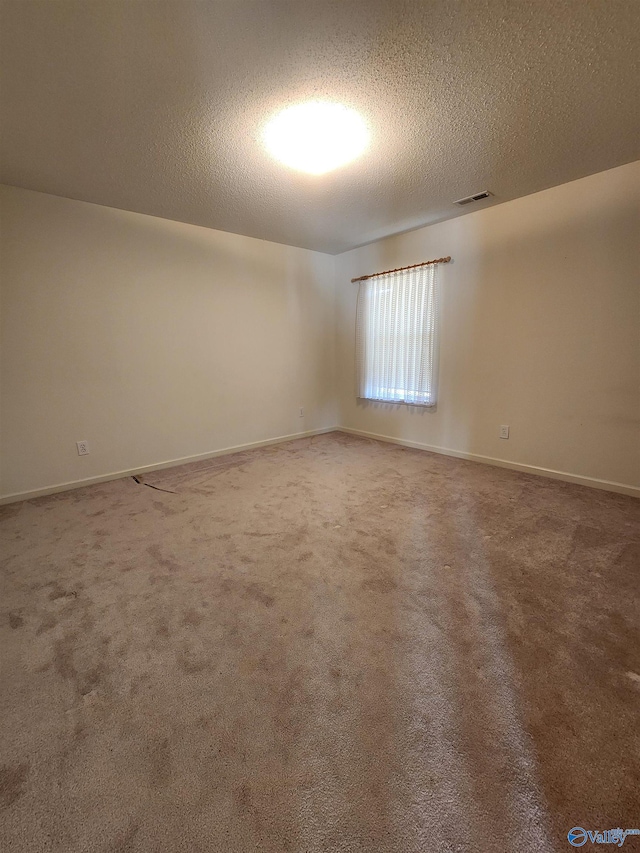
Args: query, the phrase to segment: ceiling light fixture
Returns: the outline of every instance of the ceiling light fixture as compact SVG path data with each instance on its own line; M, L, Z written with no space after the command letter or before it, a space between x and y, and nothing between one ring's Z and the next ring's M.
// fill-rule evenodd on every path
M369 141L369 132L363 118L353 109L338 103L319 101L311 101L290 106L274 116L266 125L263 132L263 140L266 148L275 159L292 168L316 175L320 175L351 162L365 150Z

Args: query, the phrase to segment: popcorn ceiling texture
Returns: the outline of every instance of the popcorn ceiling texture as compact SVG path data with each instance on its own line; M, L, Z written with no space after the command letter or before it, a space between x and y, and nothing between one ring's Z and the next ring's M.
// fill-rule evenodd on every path
M386 0L238 0L230 2L15 2L4 0L2 10L0 107L3 117L1 181L21 187L333 253L394 233L465 213L451 205L455 199L488 188L496 195L482 206L511 199L637 159L638 91L635 68L640 6L635 0L533 0L423 0L417 3ZM261 127L272 112L309 97L336 99L359 109L374 132L370 151L352 165L320 178L296 173L269 159L260 142Z

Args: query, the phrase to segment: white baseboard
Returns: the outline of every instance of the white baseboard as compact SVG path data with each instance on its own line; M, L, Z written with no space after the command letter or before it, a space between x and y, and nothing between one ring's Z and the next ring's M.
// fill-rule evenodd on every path
M183 457L137 468L108 473L94 477L58 484L44 488L0 496L0 505L31 499L91 485L212 458L336 431L357 436L500 467L627 495L640 498L640 487L578 475L510 461L388 436L340 426L321 428L225 448L201 454Z
M536 466L512 462L507 460L440 447L345 427L337 427L339 432L422 450L513 470L525 473L543 476L568 482L636 497L640 497L640 487L588 477Z
M89 478L67 482L43 488L0 496L0 505L31 499L70 490L163 469L225 455L313 436L336 431L338 427L328 427L273 438L225 448L201 454L189 456L136 468L109 473Z

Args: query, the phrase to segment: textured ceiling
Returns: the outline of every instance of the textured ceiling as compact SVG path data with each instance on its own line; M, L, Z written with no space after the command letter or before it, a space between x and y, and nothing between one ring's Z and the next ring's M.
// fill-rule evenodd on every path
M633 0L234 0L152 2L97 0L3 0L0 47L1 181L8 184L333 253L394 233L470 211L452 206L453 200L487 188L494 193L493 204L638 159L638 41L640 2ZM359 109L370 125L374 139L368 153L352 164L320 178L296 173L268 158L259 140L264 119L287 104L311 98L335 99Z

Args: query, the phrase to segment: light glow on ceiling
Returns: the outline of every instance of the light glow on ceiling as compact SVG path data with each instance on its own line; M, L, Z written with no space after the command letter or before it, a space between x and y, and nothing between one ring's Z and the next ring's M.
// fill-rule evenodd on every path
M369 142L369 131L362 117L353 109L338 103L321 101L310 101L291 106L276 114L266 125L263 132L263 140L266 148L276 160L294 169L316 175L320 175L351 162L365 150Z

